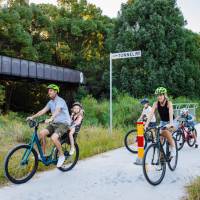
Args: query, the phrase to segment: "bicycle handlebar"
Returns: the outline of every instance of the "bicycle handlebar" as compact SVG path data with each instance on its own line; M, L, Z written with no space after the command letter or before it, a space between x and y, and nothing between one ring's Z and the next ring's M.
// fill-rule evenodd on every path
M36 127L40 126L38 125L45 122L45 120L38 120L40 121L32 120L27 120L28 123L30 128Z

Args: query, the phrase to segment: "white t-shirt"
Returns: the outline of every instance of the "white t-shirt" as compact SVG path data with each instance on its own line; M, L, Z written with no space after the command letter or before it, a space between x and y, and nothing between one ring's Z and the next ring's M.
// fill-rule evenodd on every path
M143 110L142 115L146 115L147 117L147 119L152 109L151 105L150 107L149 105L148 108L143 108ZM151 122L156 122L155 114L154 114L151 120Z

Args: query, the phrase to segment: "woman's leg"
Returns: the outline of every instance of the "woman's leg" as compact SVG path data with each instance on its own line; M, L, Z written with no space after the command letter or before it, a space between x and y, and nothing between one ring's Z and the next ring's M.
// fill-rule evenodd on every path
M163 130L161 135L166 138L169 143L171 147L175 147L175 145L171 132L167 130Z
M162 132L162 136L166 138L169 143L169 147L170 157L171 158L175 157L176 155L175 143L171 133L169 130L163 130Z

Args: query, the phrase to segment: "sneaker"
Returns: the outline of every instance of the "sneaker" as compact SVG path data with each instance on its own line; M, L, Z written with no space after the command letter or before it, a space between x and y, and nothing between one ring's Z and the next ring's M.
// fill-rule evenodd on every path
M195 144L195 148L198 148L198 144Z
M64 155L60 155L62 156L59 156L57 164L57 167L60 168L63 164L65 160L65 156Z
M75 152L75 148L71 148L69 154L70 156L74 154Z

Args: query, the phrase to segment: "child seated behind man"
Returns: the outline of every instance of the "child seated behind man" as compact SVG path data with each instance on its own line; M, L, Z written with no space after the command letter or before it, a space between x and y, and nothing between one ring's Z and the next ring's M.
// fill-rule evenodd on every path
M70 150L69 155L73 155L75 151L74 139L73 136L75 132L79 132L82 122L83 118L83 113L84 113L82 105L78 102L75 102L72 107L72 112L71 116L72 122L69 133L69 138L71 147Z
M186 127L187 127L192 131L196 130L195 129L195 121L194 123L195 117L193 115L189 114L189 110L187 108L183 108L181 111L181 114L179 118L182 118L186 120ZM198 148L197 138L196 134L194 134L194 138L196 142L195 144L195 148Z

